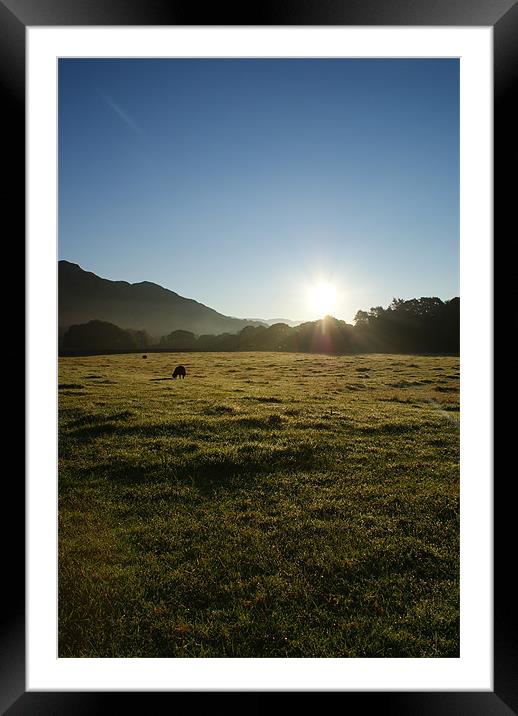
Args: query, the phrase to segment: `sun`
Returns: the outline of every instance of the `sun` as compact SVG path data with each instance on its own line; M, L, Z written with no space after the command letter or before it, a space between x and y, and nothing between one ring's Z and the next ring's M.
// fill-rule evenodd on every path
M328 282L319 282L309 287L308 302L312 310L320 317L333 314L337 303L337 291L334 285Z

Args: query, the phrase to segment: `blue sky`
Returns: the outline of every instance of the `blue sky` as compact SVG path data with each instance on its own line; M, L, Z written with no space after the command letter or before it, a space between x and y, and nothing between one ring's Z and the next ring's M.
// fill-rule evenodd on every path
M320 308L309 300L311 286L323 280L337 289L333 314L351 322L357 310L387 304L395 297L437 296L446 299L459 294L459 60L330 59L306 60L63 59L59 61L59 257L79 264L85 269L114 280L152 281L232 316L314 320Z

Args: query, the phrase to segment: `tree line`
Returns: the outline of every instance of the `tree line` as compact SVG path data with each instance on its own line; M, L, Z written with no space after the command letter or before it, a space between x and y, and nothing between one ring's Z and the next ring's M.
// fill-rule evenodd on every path
M458 353L460 346L460 298L444 301L435 297L423 297L418 299L404 300L395 298L387 308L374 307L367 311L357 311L353 325L329 316L317 321L307 322L294 327L279 323L268 326L247 326L236 334L200 335L184 330L176 330L154 341L146 331L123 329L111 323L96 320L83 324L70 326L62 338L60 349L64 351L126 350L153 349L192 351L277 351L326 353L385 352L418 353Z

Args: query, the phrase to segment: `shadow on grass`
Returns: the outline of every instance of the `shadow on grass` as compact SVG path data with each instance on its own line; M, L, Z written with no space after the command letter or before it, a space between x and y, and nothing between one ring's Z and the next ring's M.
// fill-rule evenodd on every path
M353 427L352 432L362 435L389 435L419 432L422 428L427 426L423 423L414 425L394 423L387 423L382 425L375 426Z
M112 425L113 421L121 421L126 420L134 415L134 413L130 411L127 410L107 415L105 414L84 414L68 424L67 428L79 428L85 426L92 428L98 425L100 429L105 426Z
M68 427L84 426L70 431L68 436L83 442L88 442L100 437L116 434L121 437L136 436L143 438L176 437L207 438L213 437L213 432L203 423L196 424L191 421L182 420L154 425L124 425L118 424L113 421L126 419L122 413L106 417L104 421L100 420L93 423L92 419L81 419L72 423Z
M274 428L274 429L282 427L283 421L282 416L275 414L264 416L265 417L245 417L235 421L241 426L247 428L270 429Z
M193 486L203 494L210 494L221 489L241 488L245 485L256 483L261 476L277 473L281 471L305 471L316 468L323 458L323 454L316 446L307 444L296 446L282 446L275 449L247 446L231 453L215 451L192 455L185 459L180 456L167 460L143 463L118 458L110 462L101 463L95 467L83 468L73 472L75 480L92 479L102 479L124 486L162 482L178 483Z
M207 407L202 413L209 418L209 422L203 419L175 420L153 425L124 425L117 422L126 420L133 415L129 410L110 415L102 416L85 415L70 423L66 426L69 431L67 436L84 442L88 442L97 438L117 434L121 436L137 436L142 438L177 437L186 437L210 440L215 438L215 428L209 417L229 416L228 428L236 427L242 429L279 430L284 424L283 416L275 414L255 417L249 416L237 418L232 417L236 411L233 407L223 406Z
M236 414L237 410L234 406L220 405L212 405L214 406L209 406L203 409L202 413L209 416L216 415Z

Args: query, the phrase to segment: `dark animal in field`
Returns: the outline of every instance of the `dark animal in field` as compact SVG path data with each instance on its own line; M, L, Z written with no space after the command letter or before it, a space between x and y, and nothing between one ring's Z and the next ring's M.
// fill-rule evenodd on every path
M143 355L142 357L143 359L147 359L147 355Z
M177 379L175 378L178 377L185 378L186 374L186 370L184 366L180 365L175 368L175 369L172 375L173 379Z

